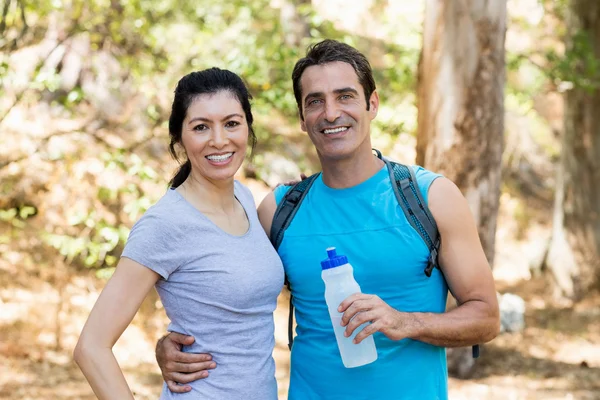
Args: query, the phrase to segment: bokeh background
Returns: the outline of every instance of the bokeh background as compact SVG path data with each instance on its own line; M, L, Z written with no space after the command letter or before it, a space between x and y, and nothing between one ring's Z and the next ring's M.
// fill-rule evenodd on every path
M320 170L316 155L306 135L300 130L290 76L294 64L310 44L329 37L347 42L367 55L372 64L382 104L371 131L374 145L391 158L442 172L457 183L471 204L503 304L515 323L482 350L482 356L474 365L467 350L455 350L450 356L450 399L600 399L600 129L600 2L596 0L366 0L353 2L329 0L0 0L0 399L94 399L92 392L70 356L88 312L115 267L132 223L163 194L177 164L169 157L167 122L175 84L185 73L214 66L230 69L244 77L252 93L258 143L254 157L243 166L238 178L252 189L257 203L278 183ZM162 380L154 359L154 343L163 334L168 322L156 293L152 292L114 350L138 399L157 399ZM289 370L286 330L287 294L283 291L276 314L276 357L280 399L286 399Z

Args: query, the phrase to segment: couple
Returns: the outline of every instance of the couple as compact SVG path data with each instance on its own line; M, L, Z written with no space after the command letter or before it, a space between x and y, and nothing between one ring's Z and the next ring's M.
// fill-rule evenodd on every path
M274 339L273 313L286 271L296 307L297 335L292 348L289 399L448 399L445 347L467 346L492 340L499 330L498 308L492 275L485 257L466 201L452 181L416 166L417 184L437 223L441 236L440 269L435 269L429 278L423 273L430 252L410 225L397 202L385 164L371 152L370 127L380 103L368 60L354 48L329 39L310 47L305 57L297 62L291 75L302 127L315 146L324 172L315 180L276 253L267 237L276 207L289 187L282 185L264 199L256 212L250 191L233 178L245 156L248 143L255 143L248 92L238 75L215 68L187 75L178 83L169 124L172 154L179 145L188 157L170 184L170 189L133 227L117 269L100 296L84 328L75 351L75 358L99 399L133 398L111 350L152 286L156 286L171 323L168 330L190 336L172 333L158 343L157 354L165 379L161 399L277 399L277 391L272 354ZM339 307L348 336L365 321L371 324L356 337L359 341L372 334L377 346L378 360L362 367L348 369L343 367L326 305L320 265L326 248L334 246L347 255L364 294L351 295ZM448 288L458 300L459 307L444 313Z

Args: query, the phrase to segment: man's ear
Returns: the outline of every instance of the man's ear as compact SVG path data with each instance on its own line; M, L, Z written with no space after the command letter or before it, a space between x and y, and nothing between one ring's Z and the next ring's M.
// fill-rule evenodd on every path
M369 104L370 106L369 111L371 115L371 119L374 119L377 115L379 104L379 97L377 92L375 89L371 95L369 100Z

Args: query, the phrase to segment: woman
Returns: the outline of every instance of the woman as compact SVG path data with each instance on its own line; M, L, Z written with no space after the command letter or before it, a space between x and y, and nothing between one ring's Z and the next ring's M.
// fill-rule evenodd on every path
M210 353L219 367L211 373L211 379L193 382L190 393L172 394L164 384L161 399L277 399L277 391L273 358L274 334L273 312L283 283L283 267L260 224L251 192L233 178L244 160L248 142L255 143L249 94L241 79L232 72L213 68L204 71L191 73L180 80L176 88L169 125L171 153L177 158L177 146L185 152L187 159L170 183L171 187L163 197L142 216L132 229L117 269L98 299L83 330L73 356L99 399L134 399L111 349L131 321L148 292L155 286L170 320L169 330L192 335L199 340L184 348L187 352Z

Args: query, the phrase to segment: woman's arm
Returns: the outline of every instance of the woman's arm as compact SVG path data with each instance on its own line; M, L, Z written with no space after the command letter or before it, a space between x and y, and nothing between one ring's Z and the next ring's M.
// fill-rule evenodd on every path
M74 351L74 359L90 384L98 399L134 399L123 374L112 352L112 348L118 339L134 317L145 297L160 277L157 273L128 258L121 258L114 274L100 295L87 320Z

